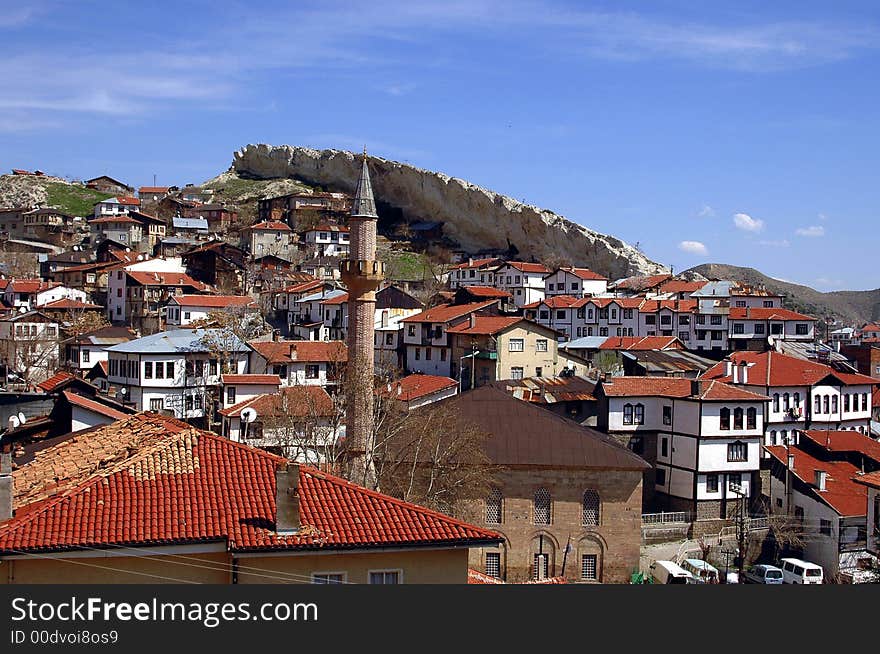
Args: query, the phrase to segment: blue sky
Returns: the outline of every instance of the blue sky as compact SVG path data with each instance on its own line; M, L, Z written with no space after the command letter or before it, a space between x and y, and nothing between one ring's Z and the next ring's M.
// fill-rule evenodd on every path
M107 173L136 185L199 183L229 167L234 149L253 142L358 149L365 143L372 153L453 175L557 212L587 226L639 244L649 257L680 270L707 261L753 266L770 275L827 290L880 287L876 253L880 185L877 180L880 128L880 8L872 2L576 2L470 0L438 2L179 2L127 3L0 0L0 81L0 168L39 168L79 179Z

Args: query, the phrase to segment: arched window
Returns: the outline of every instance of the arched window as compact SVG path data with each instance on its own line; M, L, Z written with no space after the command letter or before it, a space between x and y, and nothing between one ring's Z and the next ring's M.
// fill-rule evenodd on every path
M628 403L623 406L623 424L628 425L633 424L633 405Z
M833 395L831 399L831 412L833 413L837 413L838 411L838 397L837 395Z
M799 409L801 405L800 400L800 393L795 391L794 396L794 407Z
M640 403L635 405L634 410L634 420L635 424L640 425L644 425L644 405Z
M777 445L777 431L775 430L771 430L770 433L770 444L773 445Z
M598 492L591 489L586 489L583 495L582 510L582 526L598 526L600 522L600 498Z
M783 394L783 410L785 411L789 411L791 407L790 406L790 396L787 392Z
M720 430L730 430L730 408L725 407L720 410Z
M821 396L817 394L814 398L814 413L818 414L821 413Z
M742 408L738 407L733 411L734 419L733 423L734 429L741 430L743 429L743 419L744 413Z
M826 414L830 413L830 396L826 394L823 398L823 412Z
M551 494L544 488L539 488L535 493L533 502L534 520L535 525L551 525Z
M496 487L490 490L486 500L486 523L491 524L501 524L503 516L503 495L500 489Z
M756 429L756 418L757 412L755 407L751 407L747 410L746 415L747 419L746 424L746 429Z
M779 399L780 401L780 396L778 393L774 393L773 398L773 411L775 412L779 412L780 408Z

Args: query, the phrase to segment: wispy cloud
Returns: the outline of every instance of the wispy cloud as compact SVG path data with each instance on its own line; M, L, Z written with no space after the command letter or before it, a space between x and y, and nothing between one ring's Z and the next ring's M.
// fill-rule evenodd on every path
M825 235L825 231L824 227L820 225L815 225L817 226L812 226L801 228L796 229L796 235L804 237L822 237Z
M762 231L764 227L764 223L763 220L754 218L747 214L743 213L737 213L733 215L733 221L736 227L741 230L756 233Z
M685 240L680 242L678 246L679 250L691 254L703 256L708 256L708 249L702 242L689 240Z
M786 248L790 246L790 242L786 239L780 240L762 240L758 241L758 245L765 247L769 247Z
M714 217L716 214L715 210L709 205L703 205L699 210L697 214L699 218L707 218Z

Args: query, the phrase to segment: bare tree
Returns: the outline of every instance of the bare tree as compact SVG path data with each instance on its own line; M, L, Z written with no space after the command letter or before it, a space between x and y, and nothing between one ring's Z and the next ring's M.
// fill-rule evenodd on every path
M7 369L7 380L31 386L44 380L56 372L59 359L58 325L53 321L36 319L32 322L28 322L24 313L21 320L8 322L7 337L3 344L5 347L4 358Z

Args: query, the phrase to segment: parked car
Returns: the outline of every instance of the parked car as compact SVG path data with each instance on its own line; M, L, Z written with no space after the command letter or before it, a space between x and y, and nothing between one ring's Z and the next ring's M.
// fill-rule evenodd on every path
M701 583L716 584L720 582L718 569L702 559L686 559L681 566L684 570L692 574L696 583Z
M672 561L664 560L657 560L650 566L650 570L655 583L662 584L690 584L695 583L693 575Z
M766 564L759 564L744 572L744 583L750 583L774 585L778 585L783 583L783 571L779 568L775 566Z
M823 569L819 565L794 558L784 558L780 560L780 564L783 574L783 583L788 584L823 584Z

